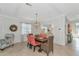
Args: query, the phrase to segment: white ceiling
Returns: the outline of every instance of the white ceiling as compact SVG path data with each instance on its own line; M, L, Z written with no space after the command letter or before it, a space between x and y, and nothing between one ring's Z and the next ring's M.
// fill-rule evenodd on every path
M5 15L12 16L13 17L22 18L27 19L25 18L31 19L35 19L35 13L38 13L38 19L43 20L47 20L48 19L49 21L50 18L54 18L63 14L71 18L73 18L77 16L78 14L79 16L79 4L77 3L29 3L33 6L29 6L24 3L0 3L0 14Z

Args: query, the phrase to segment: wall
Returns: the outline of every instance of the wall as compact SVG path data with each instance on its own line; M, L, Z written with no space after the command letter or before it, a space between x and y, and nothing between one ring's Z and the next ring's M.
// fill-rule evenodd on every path
M64 15L61 15L55 18L51 18L51 21L46 21L50 23L48 24L53 24L54 26L53 33L54 31L54 42L57 44L61 45L65 45L66 41L65 43L66 38L66 34L65 31L66 33L65 24L66 24L65 17Z
M65 33L65 17L63 16L59 16L61 17L56 18L54 23L55 25L55 31L54 29L55 32L56 37L55 35L55 41L56 43L61 45L65 45L66 36Z
M21 22L23 22L27 23L28 21L23 19L16 18L9 16L4 15L0 15L0 39L4 39L5 34L8 33L14 33L15 37L15 38L14 42L17 43L17 42L21 42ZM18 31L14 32L11 32L9 29L9 28L11 24L16 24L18 27ZM30 22L31 21L29 21L29 22Z
M3 31L3 24L4 26L2 19L1 21L2 18L0 16L0 38L2 39L4 34Z

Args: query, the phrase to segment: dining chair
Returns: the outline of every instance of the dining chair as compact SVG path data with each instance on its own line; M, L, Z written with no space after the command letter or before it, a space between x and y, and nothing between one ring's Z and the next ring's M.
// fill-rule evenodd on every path
M31 45L34 47L33 51L35 52L35 48L37 47L40 47L41 49L41 43L40 43L36 41L35 40L35 36L34 35L30 35L29 40Z
M31 48L32 50L32 46L30 42L30 36L34 34L31 33L27 35L27 47Z
M39 35L41 38L46 39L47 37L48 36L44 33L40 33L40 35Z
M50 36L49 35L48 40L46 43L42 44L41 45L42 52L43 50L47 55L48 56L51 51L53 54L53 42L54 36Z

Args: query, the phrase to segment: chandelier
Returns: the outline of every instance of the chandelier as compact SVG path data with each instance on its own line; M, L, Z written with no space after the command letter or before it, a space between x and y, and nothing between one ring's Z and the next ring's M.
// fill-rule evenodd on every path
M37 18L38 17L38 13L35 13L36 19L34 23L37 27L38 25L39 27L40 23Z
M35 13L35 18L36 18L34 23L33 24L36 28L40 26L40 23L37 18L38 17L38 13ZM25 3L26 5L31 6L33 6L29 3Z

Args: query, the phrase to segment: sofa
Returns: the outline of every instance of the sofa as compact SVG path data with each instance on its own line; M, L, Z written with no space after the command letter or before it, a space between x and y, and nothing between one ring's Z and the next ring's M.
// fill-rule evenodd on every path
M14 45L14 34L5 34L5 38L4 39L0 39L0 50L4 50L6 48Z

